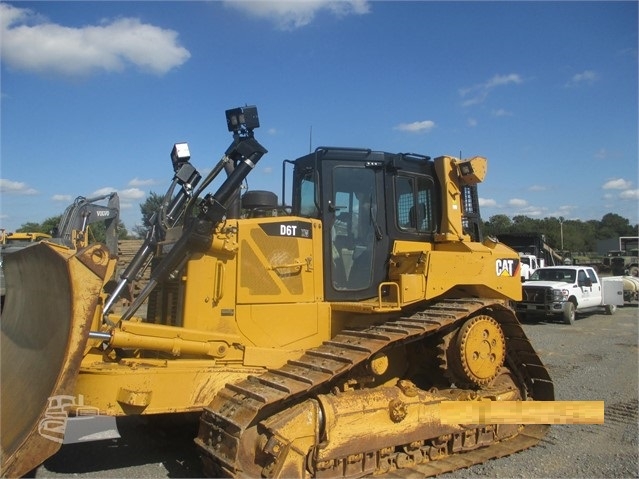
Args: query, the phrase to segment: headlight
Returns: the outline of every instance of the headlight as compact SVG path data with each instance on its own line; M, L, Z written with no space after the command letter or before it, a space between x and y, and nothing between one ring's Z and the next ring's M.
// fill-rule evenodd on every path
M553 289L552 294L553 301L565 301L567 300L569 295L569 291L566 289L559 290L555 289Z

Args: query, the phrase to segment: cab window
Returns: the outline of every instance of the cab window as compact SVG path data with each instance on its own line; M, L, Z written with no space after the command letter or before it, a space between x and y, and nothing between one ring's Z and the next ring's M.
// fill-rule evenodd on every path
M434 232L436 225L435 225L433 208L434 186L432 179L424 176L408 176L398 175L395 180L396 208L397 227L401 230L417 233L429 233Z
M317 194L316 181L317 176L314 171L307 171L302 178L300 184L300 215L306 217L317 218L319 214L317 206L318 202Z
M587 284L587 280L588 278L584 270L579 270L577 280L578 278L578 285L581 286L586 286Z

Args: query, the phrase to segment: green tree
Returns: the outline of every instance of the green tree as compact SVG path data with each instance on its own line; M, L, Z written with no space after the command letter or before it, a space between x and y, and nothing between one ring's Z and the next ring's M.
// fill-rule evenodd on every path
M106 240L106 223L102 221L89 225L89 243L100 242L104 243ZM118 218L117 225L117 235L118 239L127 239L129 234L123 222Z
M523 215L513 216L513 224L512 231L516 233L530 233L538 231L539 226L538 224L539 220L532 219Z
M40 232L50 234L52 233L53 229L57 227L61 219L62 215L46 218L42 223L28 222L17 229L17 232ZM89 243L100 242L104 243L106 240L106 223L102 221L97 222L89 225ZM124 239L128 237L128 232L123 222L118 219L117 226L117 234L119 239Z
M51 233L58 225L62 216L61 215L57 215L57 216L50 217L44 220L42 224L42 228L46 230L47 233L51 234Z
M596 227L590 222L585 222L572 220L568 222L568 233L570 241L574 241L574 251L593 252L597 250Z
M620 236L630 236L637 235L637 228L631 226L629 220L620 216L620 215L613 213L608 213L602 217L597 234L597 239L605 239Z
M488 222L484 222L483 229L485 235L496 236L502 234L507 233L511 231L512 223L511 219L507 215L499 214L490 217Z
M142 225L137 225L133 228L133 232L138 235L139 238L144 238L151 225L151 217L160 210L164 197L152 191L150 191L148 196L144 202L140 204L140 209L142 216Z
M15 231L18 232L22 232L20 233L29 232L33 232L46 233L48 234L50 230L48 231L44 229L42 224L34 222L28 222L23 224Z
M495 215L483 224L483 230L485 235L497 236L501 234L512 233L539 233L544 235L547 243L553 248L557 250L561 249L563 234L563 249L575 252L592 252L597 250L597 240L612 238L620 236L639 236L637 225L631 226L629 220L613 213L608 213L600 220L567 220L562 217L546 217L542 219L535 219L522 215L515 216L511 219L506 215Z

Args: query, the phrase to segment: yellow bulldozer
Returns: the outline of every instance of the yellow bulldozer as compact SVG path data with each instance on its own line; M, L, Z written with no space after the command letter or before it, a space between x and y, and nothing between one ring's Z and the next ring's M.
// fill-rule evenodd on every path
M440 404L452 401L553 401L553 381L518 322L510 302L522 299L518 254L491 237L481 238L477 186L485 177L487 160L386 153L367 149L322 147L293 161L283 161L282 199L268 191L241 191L244 180L267 150L254 138L259 119L254 105L228 110L225 118L234 140L204 180L192 164L187 143L177 143L171 152L174 178L137 254L122 274L115 276L115 261L107 248L97 244L78 250L41 244L9 256L6 262L7 290L1 324L1 435L3 476L22 476L57 451L75 430L76 440L109 438L114 416L201 412L199 434L194 440L210 477L358 477L404 471L429 476L501 457L532 446L542 438L548 426L532 424L451 424L440 417ZM146 267L151 267L150 278L125 310L116 312L114 306ZM214 193L203 193L224 170L226 176Z

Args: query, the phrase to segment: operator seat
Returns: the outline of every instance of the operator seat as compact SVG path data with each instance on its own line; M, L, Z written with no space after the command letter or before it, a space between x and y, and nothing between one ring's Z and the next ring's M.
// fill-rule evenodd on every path
M336 289L342 289L346 287L348 270L347 266L351 267L350 261L348 265L347 265L344 257L344 249L349 250L349 246L352 242L347 235L336 235L333 241L333 275L332 279L333 285Z
M411 207L409 211L409 216L410 226L418 230L423 230L423 222L426 216L426 207L424 203L419 203Z

